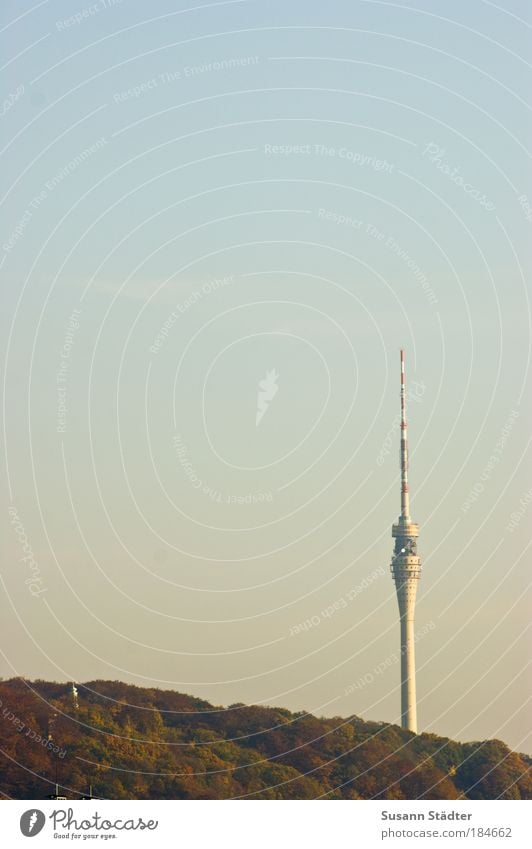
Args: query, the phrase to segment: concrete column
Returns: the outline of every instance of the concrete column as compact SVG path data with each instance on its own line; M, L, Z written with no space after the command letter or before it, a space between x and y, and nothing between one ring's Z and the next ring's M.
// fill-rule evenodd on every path
M414 601L407 601L405 605L400 605L401 649L401 726L417 734L416 686L414 627ZM407 608L401 611L401 607Z

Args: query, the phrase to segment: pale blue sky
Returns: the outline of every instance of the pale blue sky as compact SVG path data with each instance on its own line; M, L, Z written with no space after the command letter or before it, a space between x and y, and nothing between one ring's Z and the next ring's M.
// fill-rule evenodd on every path
M392 523L398 514L398 347L406 348L408 377L418 398L410 403L412 512L420 524L423 573L417 603L417 630L435 624L417 641L419 728L463 739L498 737L529 751L524 668L527 661L530 460L528 415L530 312L525 280L530 270L531 191L529 164L530 21L528 3L282 2L190 3L182 14L169 2L50 3L6 2L2 12L2 150L1 331L5 401L2 504L3 598L1 673L60 679L114 678L179 689L221 704L258 701L317 712L399 721L399 666L373 672L398 649L398 611L389 567ZM258 383L275 368L278 393L256 428ZM386 571L348 601L349 593L383 565ZM369 672L373 682L346 695L347 687ZM291 629L311 617L320 624L290 637ZM37 565L21 561L23 532ZM42 593L32 596L25 581L37 575Z

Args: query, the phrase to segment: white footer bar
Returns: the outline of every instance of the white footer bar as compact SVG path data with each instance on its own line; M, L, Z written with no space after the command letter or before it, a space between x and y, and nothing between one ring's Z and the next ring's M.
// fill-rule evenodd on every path
M394 847L468 847L499 846L517 849L532 846L530 801L459 801L455 802L407 801L353 801L331 800L291 801L250 800L222 801L39 801L35 802L3 801L0 808L2 843L5 847L80 845L127 847L131 846L180 847L199 849L289 849L296 846L308 849ZM34 836L35 844L27 842Z

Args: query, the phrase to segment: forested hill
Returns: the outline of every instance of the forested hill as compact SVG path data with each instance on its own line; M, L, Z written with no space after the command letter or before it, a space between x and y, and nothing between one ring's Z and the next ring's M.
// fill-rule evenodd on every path
M233 705L227 710L177 692L140 688L113 681L95 681L80 685L77 710L68 684L16 679L0 682L1 789L3 797L37 799L52 794L56 779L61 787L60 794L72 800L85 794L90 783L97 798L126 799L210 799L244 797L260 799L370 799L461 799L532 799L531 758L510 751L504 743L494 740L462 744L430 734L415 736L392 725L353 718L321 718L272 707Z

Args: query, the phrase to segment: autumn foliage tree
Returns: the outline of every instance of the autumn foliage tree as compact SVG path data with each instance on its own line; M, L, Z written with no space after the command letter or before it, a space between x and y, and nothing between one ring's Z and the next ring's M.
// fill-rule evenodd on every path
M304 712L294 714L281 708L237 704L224 709L180 693L132 686L118 681L93 681L79 686L79 706L74 708L68 684L14 679L0 683L0 788L4 798L38 799L51 795L57 781L63 795L74 800L86 794L91 784L97 797L116 799L209 799L232 798L273 799L461 799L532 799L530 758L510 751L505 744L497 740L463 744L429 734L415 735L387 723L365 722L357 717L316 718Z

